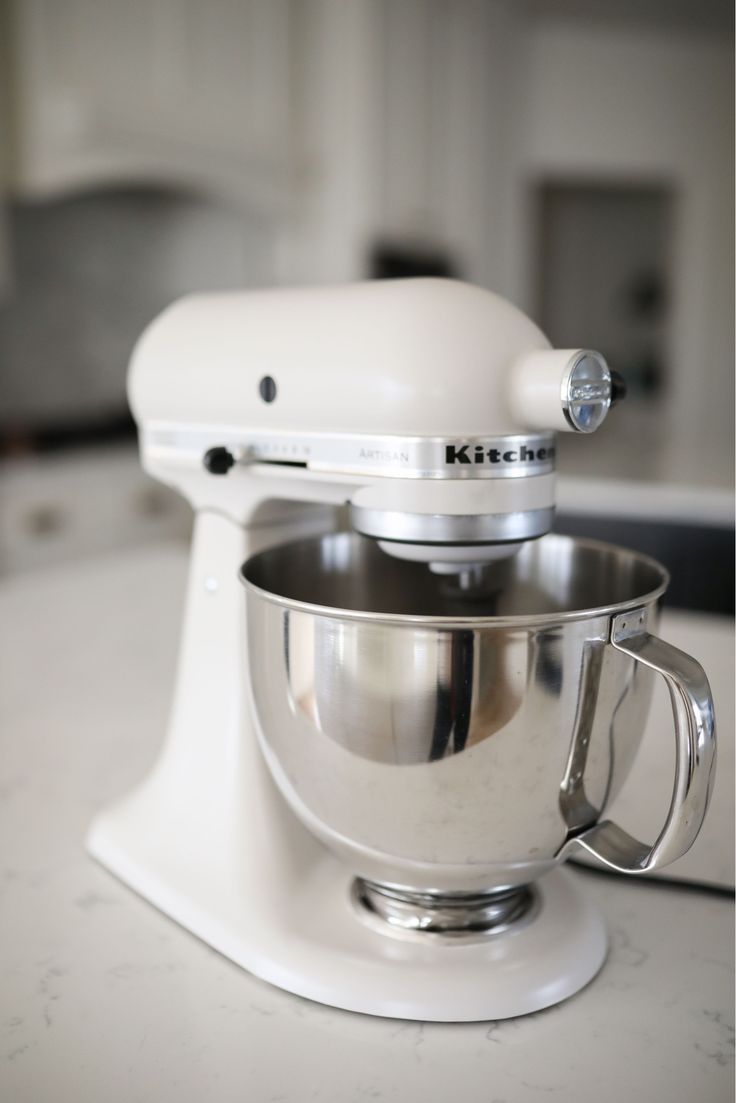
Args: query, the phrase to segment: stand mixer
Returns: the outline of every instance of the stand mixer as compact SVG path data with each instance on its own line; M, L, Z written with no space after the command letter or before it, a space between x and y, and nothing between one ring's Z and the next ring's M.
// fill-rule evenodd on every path
M601 916L560 864L578 846L613 868L637 874L673 860L692 844L705 814L715 761L712 700L699 664L650 634L668 577L657 564L633 553L547 535L554 519L555 432L594 432L608 413L617 385L601 355L587 350L555 350L526 316L488 291L451 281L422 279L315 289L197 295L174 304L149 326L132 356L130 391L145 471L185 495L196 514L183 632L169 732L155 769L132 793L96 818L87 837L90 853L142 895L209 944L262 979L299 995L345 1009L395 1017L447 1021L498 1019L537 1010L570 996L596 975L608 942ZM599 816L625 777L643 730L653 668L665 676L673 700L678 764L671 807L656 844L647 847Z

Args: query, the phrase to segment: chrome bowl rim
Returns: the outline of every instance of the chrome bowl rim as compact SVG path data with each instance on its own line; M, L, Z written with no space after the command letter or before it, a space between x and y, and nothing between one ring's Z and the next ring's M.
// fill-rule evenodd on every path
M462 629L547 627L578 621L613 615L653 604L667 591L671 575L657 559L640 552L603 541L548 532L541 540L563 541L596 551L621 554L632 557L656 570L661 576L660 584L648 592L623 601L575 610L508 616L450 616L383 613L327 606L287 597L262 588L247 578L245 572L251 560L269 553L270 548L256 553L242 564L237 574L247 592L272 604L288 610L326 619L363 622L431 629ZM304 542L291 540L271 547L283 547ZM329 533L318 539L340 534Z

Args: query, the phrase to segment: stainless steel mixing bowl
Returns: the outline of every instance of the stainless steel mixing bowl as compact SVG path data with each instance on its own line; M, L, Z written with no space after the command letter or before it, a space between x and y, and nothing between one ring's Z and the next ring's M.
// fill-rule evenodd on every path
M483 892L532 881L582 845L614 868L639 873L674 860L692 844L704 816L712 779L715 745L712 701L706 677L696 661L651 635L669 576L655 560L615 547L553 535L526 544L515 557L488 566L467 590L458 578L435 576L426 566L389 557L371 540L345 532L274 547L252 557L241 570L247 593L249 675L262 750L279 789L299 819L361 877L386 885L433 892ZM677 752L673 799L660 837L649 847L601 817L627 775L643 733L655 669L664 675L673 699Z

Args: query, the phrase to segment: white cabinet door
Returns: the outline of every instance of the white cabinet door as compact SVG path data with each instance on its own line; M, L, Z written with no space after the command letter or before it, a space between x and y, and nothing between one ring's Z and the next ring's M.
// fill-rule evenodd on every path
M285 197L293 148L293 0L49 0L16 0L14 19L18 149L14 174L16 186L26 194L46 194L66 188L107 182L146 179L214 186L245 200L277 205Z

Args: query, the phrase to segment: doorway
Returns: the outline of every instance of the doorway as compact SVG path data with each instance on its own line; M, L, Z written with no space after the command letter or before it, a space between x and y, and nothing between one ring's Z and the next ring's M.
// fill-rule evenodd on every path
M538 258L536 288L536 318L554 346L560 348L590 347L603 353L611 367L621 373L627 386L625 417L612 414L585 451L585 474L650 479L656 476L658 427L663 425L662 409L668 400L670 323L670 266L673 226L673 196L666 186L554 181L541 184L538 194ZM559 442L561 471L579 475L580 442L563 433Z

